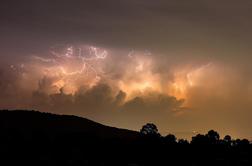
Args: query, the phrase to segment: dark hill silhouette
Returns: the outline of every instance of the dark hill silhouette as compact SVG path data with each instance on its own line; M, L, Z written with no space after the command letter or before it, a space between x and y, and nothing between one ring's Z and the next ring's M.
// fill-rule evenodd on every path
M0 112L0 165L8 166L9 165L28 165L45 166L50 165L54 166L58 165L63 166L91 166L95 165L104 166L157 166L161 165L206 166L214 166L218 165L223 166L252 166L252 146L247 139L233 139L228 135L221 139L217 131L211 130L205 134L199 134L193 137L191 142L182 139L178 139L173 135L161 136L156 125L151 123L145 124L139 132L110 127L82 118L76 116L62 115L58 115L33 111L9 111L5 110Z
M43 113L36 111L13 110L13 111L4 110L0 112L0 127L3 128L14 129L18 130L35 131L53 132L64 133L74 133L91 134L96 136L102 139L110 139L114 138L127 139L134 139L139 137L139 132L131 131L129 130L106 126L90 120L83 118L71 115L58 115L50 113Z

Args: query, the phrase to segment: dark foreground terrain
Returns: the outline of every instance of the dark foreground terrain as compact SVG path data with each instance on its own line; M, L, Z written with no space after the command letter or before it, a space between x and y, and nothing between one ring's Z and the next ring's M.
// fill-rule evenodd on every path
M220 139L218 133L212 130L206 134L193 137L191 142L184 140L176 140L175 135L168 135L164 137L159 135L154 124L148 124L144 126L141 132L137 132L109 127L94 122L86 119L74 116L57 115L32 111L0 111L0 165L6 166L9 165L26 165L43 166L47 165L60 166L70 165L83 166L95 165L106 166L143 166L147 165L154 166L176 165L193 166L216 165L225 166L227 165L252 166L252 145L245 139L232 140L230 136L226 136L224 139Z

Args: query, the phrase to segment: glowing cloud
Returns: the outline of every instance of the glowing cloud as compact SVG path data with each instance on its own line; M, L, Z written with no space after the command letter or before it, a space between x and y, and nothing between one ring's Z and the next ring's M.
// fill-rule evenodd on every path
M57 49L50 51L51 55L50 54L51 58L46 58L42 56L34 56L32 57L35 62L33 61L30 62L31 65L36 63L38 75L49 77L53 77L55 81L51 84L59 91L63 89L64 93L69 93L73 94L82 86L94 86L100 79L100 69L98 64L100 60L104 60L108 55L107 50L99 48L92 46L88 46L76 47L70 46L62 49ZM49 93L55 93L50 91L49 91Z
M188 97L188 93L190 89L196 86L199 86L202 82L201 80L204 75L210 70L212 70L213 66L212 63L208 63L208 64L197 67L193 66L189 66L182 68L180 67L174 71L174 80L170 83L168 85L168 93L171 95L175 96L179 99L187 99Z

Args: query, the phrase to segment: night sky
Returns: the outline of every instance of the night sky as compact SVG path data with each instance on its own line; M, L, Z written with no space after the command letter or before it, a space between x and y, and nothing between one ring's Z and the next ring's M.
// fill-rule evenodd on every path
M252 138L252 69L251 65L252 55L252 2L247 0L133 0L5 0L0 1L0 109L33 109L45 112L76 115L88 118L104 124L138 131L146 122L152 122L156 124L162 134L173 133L182 137L187 137L198 132L202 133L212 129L219 131L221 135L229 134L235 137Z

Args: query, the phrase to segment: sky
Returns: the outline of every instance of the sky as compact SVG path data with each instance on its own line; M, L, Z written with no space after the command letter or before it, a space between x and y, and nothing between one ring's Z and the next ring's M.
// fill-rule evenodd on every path
M251 126L252 106L252 76L251 57L252 2L247 0L136 0L24 0L1 0L0 5L0 109L30 109L61 114L69 114L85 117L107 125L135 130L139 130L145 123L152 122L156 124L161 134L172 133L185 138L197 133L204 133L211 129L217 130L222 136L229 134L235 137L252 138Z

